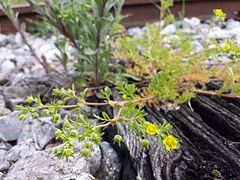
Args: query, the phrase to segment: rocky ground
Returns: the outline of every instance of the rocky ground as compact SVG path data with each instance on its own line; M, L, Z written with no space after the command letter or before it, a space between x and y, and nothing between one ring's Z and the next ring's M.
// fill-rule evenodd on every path
M117 152L111 146L108 142L103 142L98 146L94 146L94 151L91 157L86 159L80 157L78 152L67 164L65 160L58 160L52 153L55 147L59 145L54 139L54 132L55 128L48 118L41 118L37 121L30 118L24 122L20 122L17 117L17 114L14 108L17 104L24 103L27 96L39 94L43 96L49 93L53 87L62 86L67 83L66 79L73 73L73 67L74 59L68 65L68 72L63 76L58 74L46 76L42 66L38 64L22 41L19 34L13 35L0 35L0 131L0 179L12 180L17 179L21 180L34 179L54 180L57 179L76 179L81 180L98 178L108 180L120 179L121 175L121 168L122 164ZM173 35L177 31L177 27L181 27L181 31L185 33L194 35L194 39L192 42L193 51L197 52L202 50L203 36L201 32L208 32L210 25L209 21L202 22L197 18L185 19L166 26L161 33ZM64 72L64 69L56 59L55 54L60 54L54 45L56 38L43 39L28 34L29 41L39 57L45 56L49 64L60 72ZM230 19L221 26L215 26L208 36L216 38L220 43L223 38L236 38L236 41L240 43L240 22ZM139 37L147 28L136 27L128 30L128 34L134 37ZM76 153L82 148L82 143L77 143ZM69 47L67 51L71 59L73 50ZM93 109L87 109L85 113L90 113ZM166 44L171 36L165 39Z

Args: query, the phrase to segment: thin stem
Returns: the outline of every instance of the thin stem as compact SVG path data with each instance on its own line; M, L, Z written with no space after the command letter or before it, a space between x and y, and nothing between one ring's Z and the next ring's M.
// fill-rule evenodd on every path
M94 127L95 129L102 128L106 127L110 125L114 122L115 122L119 119L124 108L122 106L118 111L118 112L113 119L110 119L106 124L102 124Z
M127 101L112 101L104 103L100 103L88 102L84 102L73 105L64 105L60 107L63 108L71 108L82 107L83 105L92 106L101 106L114 105L112 104L116 105L114 104L124 105L128 103L136 103L142 101L147 101L155 98L155 96L148 96L144 97L140 99L133 100ZM48 106L44 105L40 107L42 108L41 109L49 107L55 107L53 106Z
M96 49L95 60L95 86L99 86L100 82L100 77L99 68L100 70L99 64L100 62L99 51L101 40L101 30L102 28L100 24L97 28L96 40L96 44L95 49ZM102 2L101 11L99 17L102 18L103 14L106 4L107 1L105 0Z
M231 99L240 98L240 96L239 95L227 94L219 94L215 92L211 91L198 90L194 90L194 92L198 94L208 95L219 96L217 97L227 98Z

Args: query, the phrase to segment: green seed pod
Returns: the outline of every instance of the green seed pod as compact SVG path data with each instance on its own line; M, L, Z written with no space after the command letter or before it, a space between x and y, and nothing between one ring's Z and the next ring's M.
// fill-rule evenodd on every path
M93 142L89 141L86 141L84 145L85 148L92 149L93 147Z
M45 116L50 114L50 111L48 109L44 109L42 112L43 116L44 114Z
M63 152L67 160L68 160L68 157L73 156L74 152L73 150L69 148L65 148Z
M55 136L58 138L62 135L62 131L59 129L58 128L55 132Z
M119 147L121 144L122 141L123 143L123 139L121 135L115 135L113 141L114 139L114 143L118 143Z
M29 96L26 100L27 103L31 103L34 102L34 98L31 96Z
M84 148L80 151L82 152L80 153L82 157L90 157L90 149L86 148Z
M79 134L77 130L71 130L70 135L72 138L77 138Z
M19 120L24 121L27 119L27 116L23 114L22 114L18 116Z
M34 113L32 113L32 118L34 119L38 119L39 117L38 113L36 112Z
M150 147L150 141L145 139L144 138L141 142L141 147L147 149L151 148Z
M56 114L52 117L51 121L54 123L55 123L62 117L58 114Z
M71 127L71 125L69 121L66 120L65 119L63 124L66 129L72 128Z
M91 141L95 143L96 144L98 144L101 140L100 134L99 136L97 133L92 133L90 136Z

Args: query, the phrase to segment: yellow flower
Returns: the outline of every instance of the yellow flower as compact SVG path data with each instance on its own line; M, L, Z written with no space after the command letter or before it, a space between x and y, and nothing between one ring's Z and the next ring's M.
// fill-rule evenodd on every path
M214 12L215 19L218 20L224 21L226 17L226 13L223 12L222 9L214 9L213 13Z
M148 124L147 129L146 127L146 132L151 135L155 135L158 131L158 129L156 125L152 124Z
M163 140L163 144L164 144L167 151L171 150L172 149L176 149L176 145L178 144L178 140L171 135L169 135Z
M223 51L228 51L230 48L229 44L224 44L223 48L222 46Z

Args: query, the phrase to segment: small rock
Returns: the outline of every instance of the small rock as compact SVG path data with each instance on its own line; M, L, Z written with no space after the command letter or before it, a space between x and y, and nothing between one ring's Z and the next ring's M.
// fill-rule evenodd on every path
M169 25L167 25L161 32L161 34L167 35L168 34L174 34L177 30L175 26L176 25L171 24Z
M0 117L3 116L5 116L11 113L11 110L7 108L0 108Z
M4 96L2 95L0 95L0 117L3 116L4 116L10 113L12 111L10 109L6 108L5 99L4 101Z
M136 28L132 28L127 31L129 36L135 37L136 38L140 38L141 37L143 32L140 27L134 27Z
M14 37L14 42L19 45L22 45L23 44L23 40L22 37L18 31ZM26 33L25 35L27 35Z
M5 107L5 103L4 96L2 95L0 95L0 109Z
M6 35L2 34L0 34L0 46L4 46L8 43L8 39Z
M230 30L230 33L233 37L234 36L240 37L240 26L236 27Z
M7 74L12 72L12 70L13 72L15 68L16 68L14 63L12 61L8 60L7 60L2 63L0 68L1 72L2 73L6 73Z
M240 28L238 27L240 27L240 22L238 21L233 20L235 19L229 19L226 23L226 29Z
M56 56L56 55L60 56L60 54L59 50L55 49L52 49L50 50L45 54L44 55L48 62L48 63L52 61L57 59Z
M85 173L79 173L81 174L74 175L70 177L70 180L96 180L96 178L94 178L91 174Z
M11 113L6 116L1 117L0 120L0 140L5 142L9 141L13 141L17 140L22 131L23 122L22 124L22 122L18 120L18 117L16 112L12 112L14 113Z
M33 141L29 140L29 141L22 142L18 144L5 153L3 158L4 159L0 160L0 172L7 172L8 170L11 166L13 164L17 161L22 158L25 159L27 157L32 155L36 150L36 148L34 146Z
M40 150L44 148L55 136L55 131L54 126L50 122L50 118L43 120L43 118L41 118L37 120L29 119L23 122L22 132L19 136L17 143L23 142L29 139L29 140L33 140L34 147L38 150Z
M2 73L0 71L0 86L5 84L5 83L9 81L9 76L6 75L8 74Z
M3 160L4 156L4 155L12 146L9 144L4 142L0 142L0 161Z
M203 49L202 45L197 41L194 41L190 43L192 48L192 51L195 53L202 51Z
M201 24L201 23L200 19L196 17L192 17L191 19L187 18L183 18L185 19L183 20L185 24L186 24L192 28L199 28Z
M42 95L46 90L46 86L39 84L40 85L28 84L24 86L9 86L4 88L4 94L6 102L6 106L11 109L14 110L15 105L22 104L23 104L26 102L26 98L31 95L33 96Z
M101 152L102 154L101 165L97 173L96 177L100 179L109 180L118 180L120 175L121 167L120 159L119 159L118 155L114 149L113 149L109 143L105 142L101 142L100 145Z
M208 36L211 38L219 39L230 38L231 38L231 35L229 31L221 29L215 29L217 30L212 30L214 31L210 32Z
M42 45L38 51L38 53L41 57L41 55L45 55L47 53L54 48L49 44L46 44L46 43Z
M0 180L2 180L4 178L4 174L0 172Z

